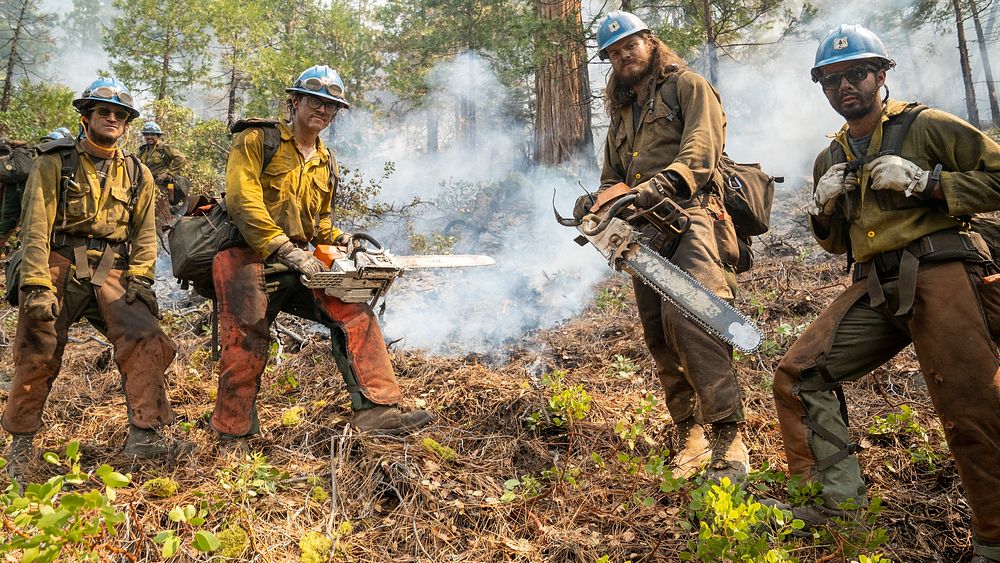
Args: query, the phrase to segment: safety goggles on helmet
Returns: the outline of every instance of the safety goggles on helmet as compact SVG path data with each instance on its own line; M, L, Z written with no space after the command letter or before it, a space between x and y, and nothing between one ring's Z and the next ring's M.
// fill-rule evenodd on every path
M134 106L134 100L130 93L122 89L108 86L102 86L91 90L84 91L82 98L96 98L105 99L111 101L119 101L129 106Z
M865 80L869 74L876 70L872 65L866 64L861 64L849 68L839 72L835 72L819 76L818 81L824 90L833 90L838 88L845 77L851 85L856 86Z
M335 97L341 97L345 94L343 88L330 77L310 77L292 86L305 89L314 92L324 92Z

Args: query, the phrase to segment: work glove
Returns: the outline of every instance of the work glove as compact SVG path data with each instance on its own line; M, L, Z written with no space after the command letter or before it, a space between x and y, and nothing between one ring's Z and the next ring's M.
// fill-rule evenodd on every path
M59 306L54 292L48 288L37 286L33 286L25 289L24 313L32 320L47 322L54 321L57 317L59 313Z
M347 246L351 240L353 234L343 232L337 236L333 241L333 245L338 246Z
M588 193L578 197L575 203L573 211L573 216L577 221L581 221L583 217L591 213L590 209L596 201L596 195Z
M329 270L324 264L311 253L305 250L300 249L291 243L286 241L276 250L275 255L276 260L283 265L293 270L300 272L304 278L308 280L313 274Z
M643 209L650 209L661 203L664 199L672 197L677 193L677 186L684 183L683 179L674 171L669 171L660 179L652 179L638 185L634 189L637 193L636 206Z
M832 215L836 207L837 198L843 194L855 188L858 183L857 177L854 172L844 175L848 163L840 163L833 166L820 178L815 187L813 195L813 203L807 211L813 216L826 215Z
M897 155L885 155L875 159L865 165L871 176L870 187L875 190L892 190L902 192L908 196L914 193L922 193L926 187L930 174L914 163Z
M152 286L152 282L144 277L136 276L127 276L125 299L127 304L133 304L137 298L145 304L153 316L159 319L162 318L159 309L157 298Z

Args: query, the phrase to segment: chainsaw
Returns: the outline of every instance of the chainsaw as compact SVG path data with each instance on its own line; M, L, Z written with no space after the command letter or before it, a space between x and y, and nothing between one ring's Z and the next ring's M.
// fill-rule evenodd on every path
M496 264L494 258L482 255L433 255L395 256L385 250L380 242L366 233L354 233L345 247L326 245L318 245L313 254L331 270L316 273L308 278L302 277L302 282L306 287L324 290L326 294L337 298L346 303L357 303L366 302L374 308L377 303L387 292L395 280L409 270L487 266Z
M756 326L729 303L708 289L692 276L640 241L640 233L631 226L636 220L645 219L668 237L682 236L690 226L690 216L670 198L664 198L659 204L648 210L637 209L633 204L637 196L625 183L619 183L598 194L597 200L582 219L563 218L555 208L555 193L553 197L553 210L560 225L576 227L582 234L574 240L581 245L592 244L607 259L610 267L617 271L624 271L636 277L659 294L663 298L673 303L686 315L707 331L746 353L754 351L762 342L762 334Z

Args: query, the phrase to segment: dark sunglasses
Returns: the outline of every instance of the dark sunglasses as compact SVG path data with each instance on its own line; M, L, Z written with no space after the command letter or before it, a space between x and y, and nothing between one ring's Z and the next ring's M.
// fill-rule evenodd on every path
M130 116L130 112L123 110L112 109L105 107L99 107L94 110L97 115L102 118L106 118L113 114L118 121L127 121Z
M843 71L827 74L819 78L818 81L824 90L832 90L838 88L845 77L851 85L856 86L867 78L868 75L876 69L866 65L859 65L847 69Z

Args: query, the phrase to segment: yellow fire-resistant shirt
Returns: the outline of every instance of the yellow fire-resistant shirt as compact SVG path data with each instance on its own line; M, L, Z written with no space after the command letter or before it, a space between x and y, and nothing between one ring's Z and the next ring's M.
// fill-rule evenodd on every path
M939 230L962 227L962 222L955 218L963 215L1000 210L1000 145L966 122L944 111L928 108L917 115L904 138L899 155L929 172L938 164L942 165L940 184L945 196L945 202L925 202L893 190L871 190L869 174L864 167L859 172L859 181L862 188L849 194L849 205L842 197L832 218L830 229L827 233L812 220L813 233L820 245L831 253L842 254L850 250L857 262L867 262L880 253L901 248L921 237ZM906 108L907 102L889 100L872 135L868 154L877 154L882 142L883 124ZM815 183L834 164L830 149L825 149L817 158L814 167ZM850 161L854 159L848 143L848 132L846 124L835 136Z
M233 141L228 157L226 173L226 203L230 215L249 246L263 258L267 258L286 241L298 243L331 244L341 231L331 225L331 208L333 192L339 181L339 170L333 156L325 147L321 140L317 140L316 152L307 162L297 149L291 130L285 123L278 123L281 141L277 151L266 169L262 171L264 134L261 128L249 128L237 134Z
M143 164L149 168L153 175L154 179L165 173L172 175L178 175L183 173L187 163L185 157L179 150L172 146L164 144L162 142L153 147L147 144L143 144L139 149L137 155Z
M130 237L130 249L127 273L153 280L156 251L155 221L152 207L154 188L151 172L143 165L139 165L143 175L134 211L130 214L128 208L132 198L132 180L127 178L126 157L121 149L116 150L103 188L93 161L77 142L73 149L79 153L79 165L75 174L75 183L67 186L64 199L60 201L60 177L62 158L58 152L43 154L36 159L27 181L23 198L21 219L23 254L21 269L21 287L40 286L54 289L48 266L51 239L61 233L74 236L104 239L113 244L124 242ZM92 256L101 252L92 250Z

